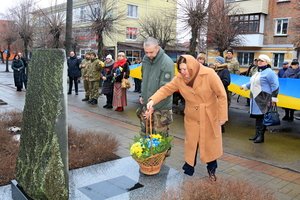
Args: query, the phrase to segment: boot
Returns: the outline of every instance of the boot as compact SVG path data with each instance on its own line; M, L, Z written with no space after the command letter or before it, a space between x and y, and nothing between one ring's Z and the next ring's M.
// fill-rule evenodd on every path
M254 141L254 143L263 143L264 141L264 133L263 132L259 132L258 136Z
M185 163L182 168L184 170L184 174L186 174L190 176L193 176L194 171L194 167L190 166L189 164L185 162Z
M207 170L209 177L210 180L212 181L216 181L217 179L216 175L215 174L217 167L218 167L217 162L215 159L214 161L208 162L207 165Z
M90 105L93 100L93 98L92 98L88 100L88 102Z
M81 100L83 101L88 101L89 99L89 97L85 97L85 98Z
M255 135L249 138L249 140L256 140L257 139L260 126L259 127L256 123L256 130Z
M97 99L92 99L91 105L96 105L98 103Z
M288 122L293 122L294 120L294 111L295 110L291 109L289 115L290 113L288 120Z

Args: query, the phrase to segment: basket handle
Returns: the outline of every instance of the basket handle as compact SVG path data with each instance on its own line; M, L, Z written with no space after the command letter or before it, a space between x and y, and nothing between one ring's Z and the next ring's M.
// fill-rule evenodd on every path
M150 143L150 153L152 156L152 147L153 149L152 144L152 114L150 114L149 118L146 118L146 137L147 137L149 133ZM149 125L149 129L148 127L148 123L150 123Z

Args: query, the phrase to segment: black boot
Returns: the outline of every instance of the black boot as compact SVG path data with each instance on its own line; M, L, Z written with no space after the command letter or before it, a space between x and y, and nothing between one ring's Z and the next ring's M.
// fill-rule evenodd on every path
M85 97L85 98L81 100L83 101L88 101L89 99L89 97Z
M263 143L264 141L264 133L263 132L259 132L258 136L254 141L254 143Z
M294 110L292 109L290 109L289 118L288 117L288 122L293 122L294 120Z
M259 128L256 124L256 131L255 135L249 138L249 140L256 140L258 136Z
M91 105L96 105L98 103L97 100L98 99L93 99L93 102L92 100Z
M216 181L217 179L215 174L217 167L217 161L215 160L207 163L207 170L209 177L210 180L212 181Z
M190 176L193 176L194 171L194 167L190 166L189 164L185 162L185 163L182 168L184 170L184 174L186 174Z

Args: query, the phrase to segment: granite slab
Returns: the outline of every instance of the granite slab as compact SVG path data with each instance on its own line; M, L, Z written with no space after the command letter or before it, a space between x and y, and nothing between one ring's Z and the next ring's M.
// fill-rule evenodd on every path
M151 176L145 175L139 172L139 165L130 157L127 157L119 159L78 169L72 170L69 173L69 183L70 193L69 200L92 200L96 199L123 200L131 199L138 200L155 200L160 199L164 192L168 189L177 187L188 177L174 169L167 166L168 165L163 165L159 174ZM0 187L0 199L11 200L11 189L10 185ZM109 184L113 185L111 188Z

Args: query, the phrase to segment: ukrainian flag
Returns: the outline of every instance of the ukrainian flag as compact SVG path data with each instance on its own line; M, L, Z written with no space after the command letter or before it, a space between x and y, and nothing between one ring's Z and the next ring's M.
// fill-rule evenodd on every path
M140 64L134 64L129 66L130 70L130 75L133 79L134 78L142 79L141 71L142 65ZM178 72L176 62L174 65L175 70L175 74L176 76Z
M279 93L278 98L279 100L277 104L280 107L289 108L293 109L300 110L300 79L283 78L279 78ZM250 81L250 77L243 76L234 74L231 74L231 83L228 88L231 91L235 93L244 97L248 97L249 99L250 94L249 90L245 91L240 89L240 87L244 84L249 82Z

